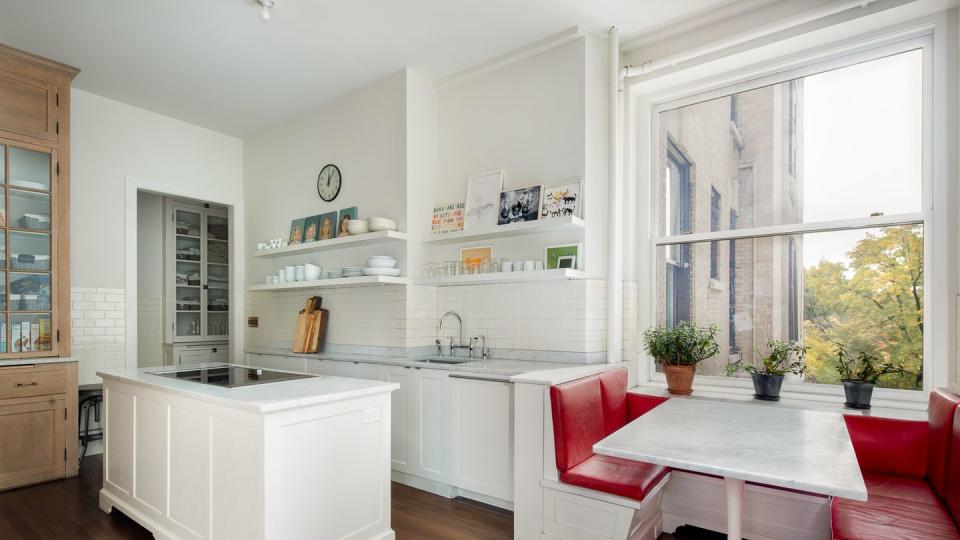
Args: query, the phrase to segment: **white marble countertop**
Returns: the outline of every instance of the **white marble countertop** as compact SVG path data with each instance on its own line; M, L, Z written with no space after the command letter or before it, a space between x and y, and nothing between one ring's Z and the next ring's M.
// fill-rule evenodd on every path
M352 361L362 363L370 363L416 367L427 369L437 369L468 373L479 375L492 379L509 381L513 376L531 372L564 368L595 366L608 366L605 364L578 364L522 360L496 359L479 360L457 364L447 364L418 361L414 358L397 356L381 355L369 355L345 353L316 353L312 354L294 353L284 349L266 348L250 348L245 350L247 353L308 358L318 360Z
M858 500L867 500L867 493L855 453L841 414L788 408L770 408L725 402L670 399L593 446L596 453L803 491Z
M344 400L396 390L400 387L398 383L328 376L319 376L234 388L228 388L153 375L148 372L171 371L182 369L168 366L134 369L119 368L98 371L97 375L104 379L105 386L111 381L120 381L131 384L150 387L161 391L168 392L225 406L262 413L267 413ZM189 368L223 365L223 363L197 364Z
M41 364L58 363L73 363L77 361L76 359L69 357L37 357L33 358L9 359L0 360L0 367Z

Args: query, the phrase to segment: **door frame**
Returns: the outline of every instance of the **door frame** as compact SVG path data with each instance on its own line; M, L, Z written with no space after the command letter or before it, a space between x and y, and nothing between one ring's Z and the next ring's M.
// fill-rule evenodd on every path
M202 185L190 187L125 175L125 215L124 242L126 311L125 320L126 327L125 368L136 370L138 366L138 237L138 193L142 191L162 196L190 199L216 204L227 208L231 231L229 246L230 314L230 333L228 337L231 363L241 363L242 353L238 344L244 343L244 317L239 315L245 312L244 299L245 287L244 266L244 211L242 197L234 197L205 190Z

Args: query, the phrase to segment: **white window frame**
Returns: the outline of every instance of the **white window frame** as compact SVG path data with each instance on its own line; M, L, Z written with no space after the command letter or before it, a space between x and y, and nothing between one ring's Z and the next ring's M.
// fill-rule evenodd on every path
M639 300L638 327L638 384L665 385L665 380L652 359L642 351L641 331L656 324L657 273L656 250L666 244L739 239L795 233L808 233L905 224L922 224L924 229L924 370L923 391L876 388L874 396L879 400L917 404L926 402L928 391L947 384L953 371L948 363L956 357L952 349L955 339L945 333L956 332L954 310L956 285L947 279L956 250L952 244L949 217L953 192L946 184L955 175L948 163L950 120L934 121L933 109L942 110L941 118L950 112L947 93L956 95L955 84L945 81L951 71L943 62L950 54L935 55L949 41L933 32L945 28L942 16L930 23L856 41L821 46L815 51L805 51L779 64L770 63L712 77L715 85L691 83L686 94L683 89L663 90L653 84L649 95L633 92L630 104L639 114L628 116L640 152L631 153L638 175L637 201L638 215L647 214L646 224L640 221L637 242ZM674 108L916 49L923 50L922 159L922 179L921 212L906 214L690 234L679 237L659 237L659 113ZM821 401L843 396L841 385L796 382L787 380L783 387L784 394ZM715 376L698 376L696 386L721 392L753 393L750 379ZM637 132L648 127L650 131L638 137ZM649 169L644 173L644 161L649 161ZM934 212L938 200L943 208Z

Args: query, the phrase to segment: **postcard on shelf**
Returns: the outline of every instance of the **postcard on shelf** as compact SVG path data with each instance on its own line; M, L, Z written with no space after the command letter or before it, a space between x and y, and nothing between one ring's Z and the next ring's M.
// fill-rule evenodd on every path
M472 247L460 248L460 261L467 267L472 267L479 268L484 259L491 261L493 260L493 246L476 246Z
M543 219L571 216L580 217L580 203L582 188L582 184L578 182L545 188L542 200L541 217Z
M337 235L336 225L337 219L337 212L336 211L323 214L319 216L318 236L318 240L327 240L335 238Z
M306 243L313 242L318 240L318 233L320 220L320 216L316 215L304 219L304 230L302 243Z
M289 233L288 245L295 245L303 243L305 219L300 217L299 219L295 219L291 222L290 235Z
M349 236L349 233L347 229L347 225L349 221L358 217L358 208L355 206L339 210L338 219L337 217L336 237L342 237Z
M459 202L434 207L432 223L431 227L433 235L462 231L464 227L464 217L465 203Z
M471 176L468 180L467 199L465 209L464 229L477 228L487 226L495 226L498 222L498 206L503 182L504 170L499 170L493 172Z
M501 192L499 204L498 225L520 222L535 221L540 218L541 197L543 190L542 186L539 185Z
M578 265L582 249L580 244L565 244L567 245L550 246L545 249L545 261L546 269L578 269Z

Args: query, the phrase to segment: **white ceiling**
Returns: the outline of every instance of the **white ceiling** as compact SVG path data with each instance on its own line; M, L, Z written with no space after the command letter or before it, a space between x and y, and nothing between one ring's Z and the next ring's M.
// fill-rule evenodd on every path
M616 24L625 37L647 32L731 2L723 0L279 0L269 23L261 20L253 0L0 0L0 42L82 68L74 87L226 133L244 136L410 65L431 77L444 76L575 26L598 32Z

